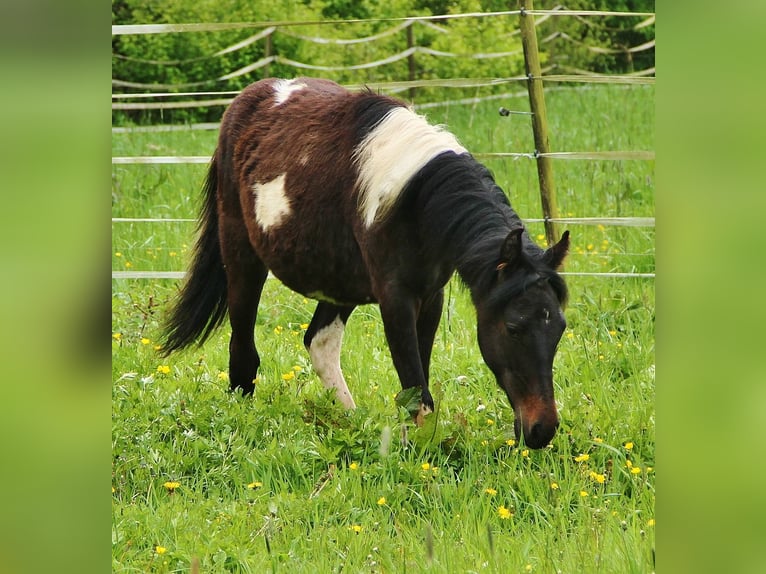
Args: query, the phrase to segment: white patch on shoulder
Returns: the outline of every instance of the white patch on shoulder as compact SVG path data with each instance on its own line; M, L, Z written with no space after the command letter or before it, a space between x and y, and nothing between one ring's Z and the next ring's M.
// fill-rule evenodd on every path
M306 83L295 80L288 80L280 79L273 84L274 94L274 99L275 101L274 106L278 106L285 102L293 93L307 87Z
M390 111L356 148L354 158L358 168L359 198L359 212L367 228L385 215L391 208L409 180L432 159L443 152L452 151L458 154L467 153L466 149L460 145L455 136L441 127L429 124L425 118L404 107L397 107Z
M283 174L268 182L264 183L257 183L253 185L252 190L255 202L255 215L257 223L265 230L282 223L285 219L291 215L292 211L289 200L286 195L284 186L286 174Z
M333 322L319 330L310 342L309 352L313 366L326 389L335 388L337 397L348 410L356 407L355 403L344 378L340 366L340 355L342 339L345 325L337 316Z

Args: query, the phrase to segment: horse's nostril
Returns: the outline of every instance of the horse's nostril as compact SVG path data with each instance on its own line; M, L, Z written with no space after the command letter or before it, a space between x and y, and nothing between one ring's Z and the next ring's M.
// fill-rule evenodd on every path
M558 424L551 425L547 425L541 422L535 422L528 430L524 438L526 445L534 449L544 448L551 440L555 434Z

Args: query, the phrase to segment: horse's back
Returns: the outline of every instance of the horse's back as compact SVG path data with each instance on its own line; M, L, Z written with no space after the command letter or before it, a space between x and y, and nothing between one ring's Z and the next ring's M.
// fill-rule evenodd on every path
M349 92L335 83L320 79L299 78L294 80L265 79L249 86L231 103L222 123L218 154L224 165L221 169L231 172L232 188L219 190L221 194L238 194L241 217L256 253L278 278L294 290L310 295L351 303L360 303L373 300L363 257L355 236L359 223L356 194L357 173L353 161L354 150L360 136L360 99L371 98L383 106L372 119L398 104L390 98Z

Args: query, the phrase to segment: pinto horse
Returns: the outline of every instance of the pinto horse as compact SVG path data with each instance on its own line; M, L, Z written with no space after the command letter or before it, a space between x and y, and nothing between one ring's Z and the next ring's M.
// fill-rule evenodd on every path
M163 348L165 355L198 341L201 345L228 314L231 327L229 372L231 387L252 394L260 358L254 343L254 329L260 296L269 270L289 288L319 302L303 340L322 384L336 390L338 400L348 409L356 406L339 366L343 327L356 305L378 303L390 352L403 389L421 389L421 413L434 410L428 383L432 348L443 305L443 288L455 270L469 290L476 309L478 342L484 359L514 408L516 433L533 449L548 445L559 425L551 375L554 355L565 326L566 285L556 270L569 250L568 232L547 251L534 244L488 169L475 160L450 132L430 124L401 101L366 90L355 94L328 80L300 78L292 80L265 79L252 84L235 98L223 116L217 148L208 171L194 257L188 277L166 322Z

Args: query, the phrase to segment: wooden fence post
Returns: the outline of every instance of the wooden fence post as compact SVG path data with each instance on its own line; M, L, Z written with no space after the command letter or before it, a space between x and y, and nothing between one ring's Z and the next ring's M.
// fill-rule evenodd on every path
M558 213L552 167L550 158L542 155L549 152L548 128L541 69L535 25L533 15L526 14L528 10L533 10L533 0L519 0L520 16L520 27L527 79L527 83L532 119L537 167L546 239L549 246L554 244L558 239L558 234L554 222L549 220L558 218Z

